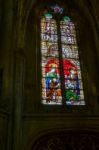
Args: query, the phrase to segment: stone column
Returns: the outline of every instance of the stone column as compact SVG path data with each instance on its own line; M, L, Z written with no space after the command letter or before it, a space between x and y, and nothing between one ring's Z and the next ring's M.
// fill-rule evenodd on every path
M22 106L23 98L24 82L24 77L25 71L24 73L25 63L25 58L23 53L20 49L20 51L17 51L15 54L15 61L14 76L14 95L13 110L13 132L12 130L13 134L13 138L12 149L15 150L22 150L21 147L21 140L22 130L21 126L22 116Z

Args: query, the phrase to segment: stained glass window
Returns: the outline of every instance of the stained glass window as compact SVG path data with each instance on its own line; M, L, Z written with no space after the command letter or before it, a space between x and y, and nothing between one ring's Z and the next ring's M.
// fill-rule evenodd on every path
M42 81L41 85L42 89L42 104L53 105L62 105L65 101L65 105L85 105L84 96L83 86L81 73L79 56L78 52L78 48L76 34L75 26L70 17L66 16L65 16L60 20L56 18L55 18L53 13L45 12L41 18L41 46L41 59L42 77ZM57 6L54 9L54 11L58 12L58 13L63 11L64 10Z

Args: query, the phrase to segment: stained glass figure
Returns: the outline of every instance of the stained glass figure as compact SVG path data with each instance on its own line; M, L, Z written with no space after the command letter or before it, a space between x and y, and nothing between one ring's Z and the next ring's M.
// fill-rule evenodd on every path
M62 20L60 22L55 20L53 16L55 14L47 12L49 13L46 12L41 19L41 58L42 78L42 104L53 105L62 105L63 99L63 95L61 94L64 93L65 101L66 105L85 105L84 96L83 86L81 74L80 63L78 52L78 47L77 43L75 26L74 24L68 16L64 16ZM54 11L58 13L62 14L63 11L64 10L57 5L53 7ZM60 49L59 48L59 40L61 44L62 54ZM63 66L63 68L60 67L60 62L62 62ZM61 35L58 35L57 31L60 30ZM62 86L61 83L64 83L64 89L63 88L61 89ZM63 90L65 91L63 92L61 91ZM60 77L63 76L63 78ZM61 58L60 56L61 53Z
M65 84L65 91L66 105L85 105L84 96L82 80L81 76L80 61L79 62L78 48L76 38L76 33L74 24L71 22L70 18L66 16L63 21L60 22L61 34L62 49L63 65L64 74Z
M48 104L55 105L53 104L59 105L63 104L62 103L61 84L60 79L59 59L58 45L57 40L57 28L56 21L51 17L53 16L46 13L45 18L44 16L41 20L41 45L42 61L41 66L42 64L42 103L44 104Z

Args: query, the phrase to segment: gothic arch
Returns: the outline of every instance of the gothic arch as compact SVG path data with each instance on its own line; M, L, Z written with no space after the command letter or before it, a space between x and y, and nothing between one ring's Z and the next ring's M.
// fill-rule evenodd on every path
M97 71L95 67L97 63L96 54L93 50L94 48L96 52L93 37L92 27L90 25L89 27L91 17L89 12L85 10L83 5L81 6L80 4L78 7L76 1L75 4L79 9L75 11L78 16L79 16L78 19L79 25L78 27L80 31L80 34L78 40L79 47L81 50L81 55L83 60L82 65L87 67L84 68L84 79L86 84L85 86L86 88L89 84L91 86L85 89L90 91L86 91L86 93L92 93L92 97L90 94L86 96L87 101L89 101L89 108L91 105L92 112L93 110L98 111L93 108L97 107L97 102L94 103L92 99L94 99L95 97L96 102L97 94L98 93L96 87L97 81L94 82L94 81L97 77ZM30 94L26 96L27 98L30 97L29 95L32 95L33 87L34 86L35 88L35 85L40 86L35 82L38 80L37 75L37 68L40 69L40 64L37 63L37 57L38 49L40 53L40 48L36 46L39 45L39 41L39 40L36 39L39 33L36 23L38 23L38 19L37 18L38 14L37 9L39 8L39 4L35 2L34 6L32 1L31 3L28 3L27 8L28 11L25 14L24 21L25 37L24 35L25 51L25 55L28 57L30 56L31 57L33 56L33 58L31 58L31 64L30 63L30 58L28 58L27 58L27 62L28 60L30 66L28 67L27 65L26 71L31 66L31 71L30 69L32 76L34 71L35 77L34 82L31 75L31 78L29 73L28 74L29 76L28 80L29 84L27 87L27 93L30 92L31 92ZM40 97L37 97L37 99L34 103L39 103ZM90 64L94 65L93 66L94 71L91 70ZM32 63L35 67L36 65L36 69L32 68ZM90 34L90 38L92 34L92 39L91 37L89 41L89 36ZM31 45L28 49L27 45ZM40 93L37 91L33 93ZM38 58L40 58L40 55L38 55ZM84 16L87 15L87 17ZM37 96L39 95L37 94L36 94ZM36 95L32 96L35 97L35 96ZM83 14L82 16L80 15ZM90 57L91 59L88 58ZM69 9L71 9L70 7ZM77 18L77 16L75 17ZM89 19L88 17L89 15ZM27 40L26 38L27 36ZM84 61L84 65L83 63ZM93 76L92 74L93 72ZM31 103L33 104L33 102ZM26 107L28 107L27 105ZM73 9L73 6L72 7ZM77 13L78 12L80 13ZM34 37L36 38L33 38ZM33 62L32 60L33 59ZM29 89L30 88L32 89Z
M28 149L33 150L63 150L67 149L70 150L85 150L83 149L97 150L99 149L99 145L98 140L99 142L99 136L98 138L99 133L91 130L86 129L84 130L76 130L74 129L66 130L62 129L64 130L58 130L48 131L42 134L39 134L31 144L30 148Z
M24 28L24 33L26 31L26 27L28 22L28 19L32 10L32 9L36 9L40 3L36 0L31 0L33 1L28 0L27 3L25 0L24 4L24 8L23 6L24 12L22 16L22 20ZM76 0L73 1L73 2L77 8L78 10L76 11L83 14L85 18L87 18L88 21L93 24L94 27L94 25L92 19L92 17L89 10L89 6L85 1L83 2L82 3L77 1L76 3ZM63 1L63 2L60 3L64 3L64 1L64 0ZM68 4L67 5L68 7ZM25 36L25 33L24 34Z

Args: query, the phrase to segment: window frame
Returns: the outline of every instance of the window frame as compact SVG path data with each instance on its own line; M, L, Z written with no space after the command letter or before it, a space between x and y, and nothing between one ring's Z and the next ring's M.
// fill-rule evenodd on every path
M81 64L80 64L80 68L82 80L83 86L84 97L85 105L68 105L64 104L66 103L64 102L65 100L64 101L62 97L62 104L61 106L58 107L61 107L63 105L64 106L66 105L67 108L68 107L77 107L82 106L80 107L85 106L86 106L85 95L84 84L82 72L83 72L82 69L82 68ZM74 18L73 20L73 16L69 15L68 16L72 18L73 21L71 22L74 24L76 33L76 37L77 43L76 43L78 50L78 56L80 57L79 53L79 47L78 40L77 31L78 33L77 28L78 30L77 25L77 20L76 22ZM42 88L40 85L40 96L41 98L39 99L42 99L42 93L41 95ZM59 49L59 55L61 55L62 55L62 50L60 51ZM61 37L60 33L58 33L58 37L60 37L60 39L61 39ZM63 94L65 92L65 88L63 88ZM62 20L60 18L62 18L64 15L63 13L62 17L60 17L59 20ZM81 63L81 57L80 59L79 57L79 62ZM40 53L41 53L41 45L40 47ZM39 19L41 23L41 18L39 18ZM39 37L39 38L41 42L41 37L40 37ZM58 42L62 41L60 40L56 43L60 43ZM41 26L39 23L40 28L41 29ZM57 15L54 17L57 18ZM53 105L49 106L52 107L53 107ZM41 58L41 54L40 54L40 58ZM62 60L62 56L61 56L61 60ZM41 65L41 61L40 59L40 63ZM42 76L41 74L41 78L42 80ZM41 31L40 29L40 33L42 32ZM60 45L62 46L61 42ZM57 28L59 29L60 27ZM60 30L57 30L57 32L58 31ZM63 73L62 69L61 70ZM62 81L63 83L63 78ZM57 104L56 106L58 106ZM42 71L41 72L42 74ZM40 36L42 35L40 34L41 35Z

